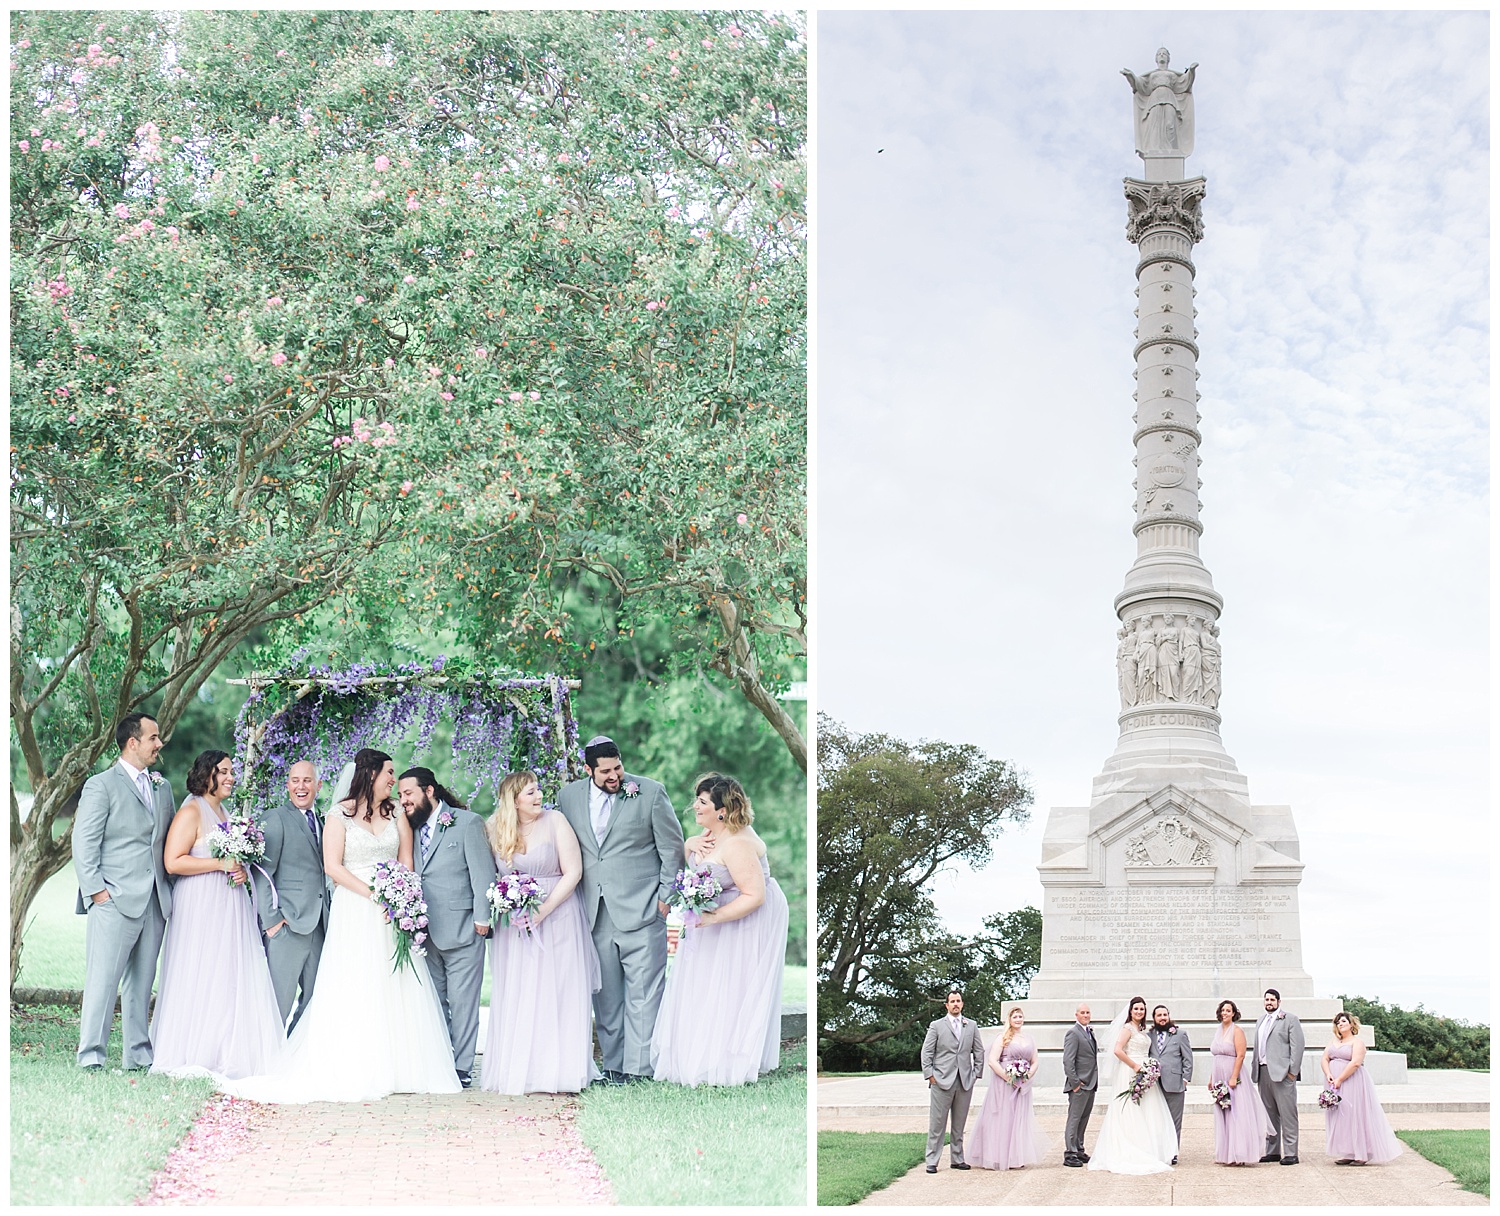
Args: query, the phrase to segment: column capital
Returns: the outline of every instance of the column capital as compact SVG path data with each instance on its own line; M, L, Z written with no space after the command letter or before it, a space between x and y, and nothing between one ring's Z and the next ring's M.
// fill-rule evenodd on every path
M1161 228L1176 229L1195 243L1203 238L1201 203L1206 194L1206 178L1201 177L1178 182L1151 182L1130 178L1124 179L1125 194L1130 208L1126 231L1127 239L1138 245L1148 233Z

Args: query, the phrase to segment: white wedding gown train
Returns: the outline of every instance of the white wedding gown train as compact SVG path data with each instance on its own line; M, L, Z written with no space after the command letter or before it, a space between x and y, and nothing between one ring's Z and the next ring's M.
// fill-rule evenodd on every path
M1167 1171L1178 1151L1175 1126L1159 1085L1154 1085L1144 1093L1139 1104L1118 1095L1129 1089L1135 1075L1128 1065L1118 1062L1100 1134L1087 1168L1123 1174L1141 1175ZM1126 1046L1126 1054L1141 1063L1149 1058L1149 1039L1144 1033L1133 1032Z

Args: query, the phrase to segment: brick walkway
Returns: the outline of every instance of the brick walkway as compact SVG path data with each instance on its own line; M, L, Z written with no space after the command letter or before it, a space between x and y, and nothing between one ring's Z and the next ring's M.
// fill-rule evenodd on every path
M372 1103L268 1106L217 1097L153 1181L147 1205L211 1204L240 1206L425 1204L434 1205L522 1204L544 1206L612 1203L610 1187L572 1125L577 1106L566 1096L509 1097L475 1090L456 1095L397 1095Z

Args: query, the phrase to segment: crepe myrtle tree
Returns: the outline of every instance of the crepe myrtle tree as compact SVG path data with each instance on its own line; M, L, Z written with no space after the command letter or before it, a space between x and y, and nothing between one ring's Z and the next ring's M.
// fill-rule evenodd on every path
M738 68L711 74L729 101L763 76L800 104L800 34L761 16L666 14L655 36L627 15L338 12L136 14L36 11L11 16L12 741L35 799L24 822L12 784L12 978L31 897L70 857L65 820L124 712L150 705L167 736L201 683L243 639L337 597L376 621L400 591L435 614L455 611L450 587L422 589L414 555L451 565L450 542L514 570L540 554L593 561L578 535L628 535L607 498L580 534L574 455L598 423L662 396L661 283L697 282L677 261L712 260L704 199L730 200L673 182L662 146L701 167L733 129L728 100L710 127L692 127L665 81L707 79L714 45L742 54ZM705 411L718 423L750 409L751 371L800 351L801 313L709 335L732 351ZM717 231L782 208L751 240L766 264L800 259L799 174L742 179L760 193L711 214ZM487 606L528 631L543 605L509 586L489 589ZM584 163L608 206L572 213L563 170ZM564 116L588 113L597 143L569 142ZM782 104L769 88L770 117L753 136L770 144ZM762 297L745 277L740 311L753 322ZM538 508L555 500L571 506L551 524ZM801 378L776 407L800 410ZM588 360L615 350L608 377ZM727 424L717 431L732 452L741 438Z
M818 716L818 1008L820 1045L867 1045L897 1036L931 1015L932 989L960 973L957 959L990 952L993 942L963 943L943 930L928 884L945 865L958 860L977 870L989 861L995 839L1008 826L1026 823L1033 795L1022 774L1006 762L987 758L979 747L935 741L909 743L885 734L857 734L825 715ZM985 928L990 935L1015 928L998 922Z

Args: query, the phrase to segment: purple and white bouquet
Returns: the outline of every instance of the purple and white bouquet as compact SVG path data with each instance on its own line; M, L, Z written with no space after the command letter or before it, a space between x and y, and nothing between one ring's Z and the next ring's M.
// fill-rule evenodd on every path
M231 811L224 822L218 823L210 833L208 839L211 856L215 858L231 858L245 869L265 857L265 839L261 827L247 811ZM226 873L226 881L233 885L233 876ZM245 882L246 891L254 896L249 884Z
M1006 1072L1006 1078L1012 1086L1018 1089L1032 1077L1033 1065L1031 1061L1024 1059L1013 1059L1005 1062Z
M396 861L381 861L376 864L369 886L375 903L385 914L395 932L394 971L409 966L420 979L411 958L425 956L424 944L427 939L428 915L419 878L414 872Z
M534 933L530 914L541 907L544 897L540 882L532 875L520 871L499 875L487 890L487 897L490 905L492 926L506 926L513 922L530 937Z
M1216 1082L1208 1086L1210 1096L1219 1109L1230 1110L1232 1102L1232 1088L1225 1082Z
M1121 1093L1117 1097L1127 1097L1136 1104L1140 1103L1145 1092L1158 1082L1161 1070L1159 1062L1154 1058L1148 1058L1145 1064L1136 1072L1129 1088Z
M688 866L678 871L674 878L667 900L669 906L683 909L684 931L700 923L702 913L717 908L717 898L722 892L722 886L712 873L712 867L706 865L697 867Z
M1322 1090L1318 1097L1319 1106L1325 1110L1329 1110L1341 1103L1341 1095L1333 1086L1329 1085Z

